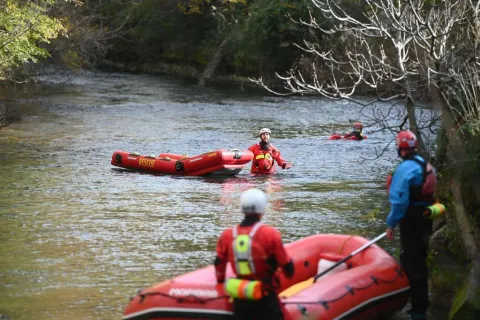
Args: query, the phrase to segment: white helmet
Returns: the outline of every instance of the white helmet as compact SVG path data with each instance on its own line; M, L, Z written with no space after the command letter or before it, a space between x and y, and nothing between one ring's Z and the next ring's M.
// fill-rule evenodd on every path
M244 192L241 196L240 201L241 209L242 213L247 214L264 214L267 206L267 197L264 192L256 188L252 188Z
M271 135L271 130L267 128L263 128L259 131L259 135L260 137L262 133L267 133Z

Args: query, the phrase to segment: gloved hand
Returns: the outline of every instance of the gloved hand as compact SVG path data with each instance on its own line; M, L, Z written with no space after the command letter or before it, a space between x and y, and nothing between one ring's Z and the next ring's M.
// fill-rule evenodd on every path
M393 229L389 227L386 230L386 236L388 240L393 240L394 236L393 238Z
M283 169L290 169L292 166L292 164L290 163L284 163L282 166Z

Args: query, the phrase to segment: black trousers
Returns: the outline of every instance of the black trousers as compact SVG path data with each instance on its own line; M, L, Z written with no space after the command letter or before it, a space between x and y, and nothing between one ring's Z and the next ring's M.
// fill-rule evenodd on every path
M269 291L263 298L257 301L248 300L234 299L233 304L234 320L252 320L256 319L261 320L284 320L284 317L281 306L280 301L277 295L274 291Z
M426 263L427 259L429 240L432 230L432 221L423 217L423 212L426 208L422 206L410 206L405 216L400 222L400 236L401 246L400 261L403 269L408 277L410 284L410 289L409 294L413 313L425 313L429 304L428 293L428 272Z

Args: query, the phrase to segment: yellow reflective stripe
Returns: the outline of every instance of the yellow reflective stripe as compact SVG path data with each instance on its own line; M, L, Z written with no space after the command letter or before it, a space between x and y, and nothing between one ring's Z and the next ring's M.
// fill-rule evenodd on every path
M235 241L235 249L237 255L237 259L239 260L243 259L243 261L237 261L237 271L238 275L248 275L252 273L252 271L249 265L248 258L248 252L249 242L250 240L249 235L243 234L245 235L238 235Z
M263 295L262 290L262 285L260 281L254 280L253 281L249 280L234 278L230 278L225 281L224 288L228 295L234 298L254 300L258 300L262 298Z
M259 160L260 159L270 159L272 158L270 154L268 153L266 154L260 154L255 157L255 159Z
M238 276L239 275L250 275L252 272L250 268L249 263L248 261L239 261L237 264L238 271L237 269Z
M263 225L260 221L253 226L253 227L249 234L236 235L238 234L237 225L233 229L233 238L232 247L234 255L237 275L245 275L243 276L254 274L256 272L252 254L252 241L253 237L258 229Z
M233 297L237 297L237 291L238 283L238 279L229 278L225 283L225 290L229 295Z
M237 236L235 243L236 249L237 252L240 253L247 252L248 250L248 245L250 240L248 235L246 234L242 235Z

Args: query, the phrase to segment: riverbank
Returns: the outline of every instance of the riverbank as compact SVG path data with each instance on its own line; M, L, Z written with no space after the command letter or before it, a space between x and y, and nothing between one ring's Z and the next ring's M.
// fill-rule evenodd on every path
M129 64L125 63L109 61L105 61L97 66L99 70L112 72L126 72L136 74L142 74L165 75L178 77L198 82L198 81L202 75L203 71L192 65L168 63L160 61L155 63L142 63L144 64L133 63ZM207 84L212 85L217 85L238 86L242 91L244 87L259 88L247 77L234 74L226 74L222 75L217 75L207 81Z

